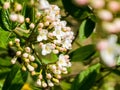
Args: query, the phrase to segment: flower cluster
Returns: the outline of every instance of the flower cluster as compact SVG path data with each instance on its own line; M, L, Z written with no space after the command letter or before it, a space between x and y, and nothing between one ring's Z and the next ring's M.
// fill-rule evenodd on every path
M58 6L54 5L49 5L49 7L42 12L44 14L40 14L42 15L40 16L44 18L39 22L38 26L39 26L38 30L39 34L37 37L37 41L40 42L40 45L42 49L42 55L46 55L51 53L52 52L56 54L60 52L64 52L70 49L71 49L71 44L74 37L73 36L73 32L72 32L70 27L66 27L66 23L67 25L66 21L61 21L60 18L60 8L59 10Z
M91 0L90 2L90 6L96 11L94 11L97 17L99 18L101 27L103 30L108 32L109 33L116 33L120 32L120 25L119 27L120 20L118 16L117 18L117 14L119 14L120 8L120 2L117 0L108 0L110 1L106 0Z
M15 47L16 51L15 49L16 53L15 56L12 58L11 63L13 64L17 63L17 61L22 64L22 68L25 72L27 70L31 72L32 74L34 71L36 67L37 69L37 65L38 64L34 63L35 59L34 55L31 54L33 53L30 47L21 47L20 43L20 39L16 38L14 42L12 41L9 42L9 47L12 48L10 47Z
M35 22L31 22L30 17L25 17L20 14L22 9L22 7L21 5L17 3L13 3L14 7L10 6L10 2L8 7L8 2L5 3L4 8L5 9L10 9L8 8L12 7L11 13L9 19L13 22L18 22L19 25L16 26L15 30L12 31L16 32L14 33L18 35L18 33L25 33L25 38L20 36L23 41L21 45L20 39L16 38L14 42L12 41L9 42L9 46L12 47L14 47L16 49L16 53L12 59L11 61L13 65L14 64L19 62L22 67L22 68L25 72L26 70L28 71L33 75L37 77L37 81L36 84L41 87L45 87L43 88L50 86L50 87L54 86L54 83L59 83L59 79L60 79L62 74L67 74L68 72L67 68L71 67L71 65L69 57L66 53L64 56L64 52L65 53L72 48L72 42L74 38L74 34L71 29L71 28L66 26L67 24L67 22L65 21L61 21L60 19L61 17L60 12L60 8L56 5L51 5L45 0L39 0L38 4L34 3L35 13L34 11ZM46 56L46 58L48 54L51 55L51 53L57 56L57 61L53 63L54 62L46 64L42 61L42 56ZM26 22L28 26L26 31L24 28L21 28L21 25L25 24ZM20 15L24 18L19 18ZM35 63L39 61L39 63ZM38 49L38 50L35 49L39 48Z
M45 87L50 86L50 87L54 86L54 82L55 84L59 84L59 79L61 79L61 75L63 74L67 74L68 73L67 68L71 67L71 64L69 60L69 56L67 55L60 54L57 62L54 64L47 65L45 74L45 78L43 77L42 72L42 70L40 73L38 77L37 82L36 82L38 86L41 86L45 88ZM46 80L47 77L47 82Z

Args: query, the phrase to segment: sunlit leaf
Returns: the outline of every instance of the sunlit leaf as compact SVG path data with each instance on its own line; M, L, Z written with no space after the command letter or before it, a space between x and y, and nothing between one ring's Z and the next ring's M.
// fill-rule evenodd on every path
M94 65L90 67L86 70L82 71L79 75L77 75L72 85L72 89L70 90L90 90L90 89L95 82L97 76L99 72L100 66L100 64L95 64L97 65Z
M4 30L0 28L0 47L5 48L7 47L8 42L10 34L10 32L6 31L4 31Z

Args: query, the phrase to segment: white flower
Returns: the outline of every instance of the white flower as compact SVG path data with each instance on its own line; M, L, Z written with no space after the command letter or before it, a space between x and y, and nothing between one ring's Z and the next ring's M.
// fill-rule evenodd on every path
M50 6L48 1L46 0L39 0L39 8L42 9L48 9Z
M67 49L71 49L71 40L69 39L67 39L62 42L63 43L62 46L63 47Z
M117 36L113 35L112 35L107 39L109 40L102 41L98 44L98 48L100 51L101 59L103 60L104 64L105 64L110 67L112 67L116 65L116 58L119 54L120 56L120 46L118 46L116 42L117 42Z
M58 26L55 26L55 30L53 31L53 35L56 36L57 39L61 40L62 36L64 36L64 31L63 33L62 29L60 25L56 25Z
M53 48L51 43L46 43L48 44L43 44L42 47L42 55L46 55L51 53L54 48L54 46Z
M47 40L47 36L48 32L46 29L43 29L39 31L39 35L37 37L37 41Z
M67 62L65 61L67 61L64 55L62 54L60 54L59 57L59 59L57 63L59 67L66 66L67 66Z

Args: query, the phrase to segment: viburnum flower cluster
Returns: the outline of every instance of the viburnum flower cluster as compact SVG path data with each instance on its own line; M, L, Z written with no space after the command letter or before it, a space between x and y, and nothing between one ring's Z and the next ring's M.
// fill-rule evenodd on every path
M15 64L19 63L24 71L29 71L31 74L32 75L37 77L36 83L38 86L46 88L46 87L50 86L50 87L54 86L55 83L58 84L62 74L67 74L68 72L67 68L71 67L71 63L69 57L66 52L71 49L72 49L72 42L74 38L74 34L70 27L66 27L67 23L68 22L61 20L60 9L57 5L52 5L46 0L39 0L37 3L33 1L31 5L35 4L35 16L36 22L31 22L30 18L25 16L21 14L22 8L23 8L21 4L17 3L13 3L14 6L10 6L12 5L8 2L6 2L3 6L4 9L6 10L12 8L9 18L12 22L17 22L18 24L14 30L15 34L18 35L22 33L26 33L24 34L28 36L21 35L23 36L24 37L18 36L21 37L19 40L17 36L17 38L16 37L14 41L10 41L9 43L9 47L11 48L15 48L15 54L12 59L10 63ZM42 61L42 59L41 55L44 56L51 55L51 53L57 56L57 61L53 63L49 63L47 64ZM29 26L27 30L24 30L21 26L25 24L26 22ZM37 63L37 60L39 60L39 63ZM35 49L38 48L38 50Z
M66 23L67 25L66 21L61 21L60 18L61 17L60 14L60 7L59 9L57 5L49 5L49 7L48 8L44 10L43 15L42 13L40 17L43 17L43 19L39 22L38 27L39 25L38 31L39 35L37 37L37 41L40 42L40 46L42 49L42 55L46 55L52 52L56 54L58 54L60 52L65 52L70 49L71 49L72 44L71 46L71 44L73 39L74 39L73 34L73 32L72 32L70 27L66 27Z

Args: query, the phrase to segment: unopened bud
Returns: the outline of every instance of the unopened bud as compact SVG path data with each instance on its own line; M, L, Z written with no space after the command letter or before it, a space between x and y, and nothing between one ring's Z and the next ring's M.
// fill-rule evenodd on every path
M10 8L10 2L5 2L3 6L4 9L6 9Z
M20 43L20 39L16 38L15 41L15 43Z
M35 57L31 55L29 55L29 57L30 61L34 61L35 59Z
M47 87L47 82L46 84L43 80L42 83L42 87L45 88Z
M41 80L39 79L38 78L36 84L40 86L41 86Z
M20 56L22 52L21 51L17 51L16 54L16 56Z
M12 64L15 64L16 63L17 57L13 57L11 61Z
M13 42L11 41L9 41L9 45L12 46L13 44Z
M10 20L14 22L17 21L18 17L18 15L14 13L10 14Z
M22 9L22 5L17 3L15 5L15 11L21 11Z
M25 19L28 24L30 22L30 18L27 18Z
M25 47L25 51L29 53L30 53L30 49L31 51L30 47Z
M53 78L52 77L50 73L48 73L47 75L46 73L46 77L49 79Z
M28 53L23 53L23 57L26 58L28 57Z
M32 72L33 70L34 72L34 67L29 64L27 66L28 70Z
M55 78L52 78L52 81L56 83L59 83L59 80Z
M35 25L36 24L32 23L29 25L30 29L34 29Z
M24 16L20 15L18 15L18 19L16 20L20 23L23 23L24 21Z

